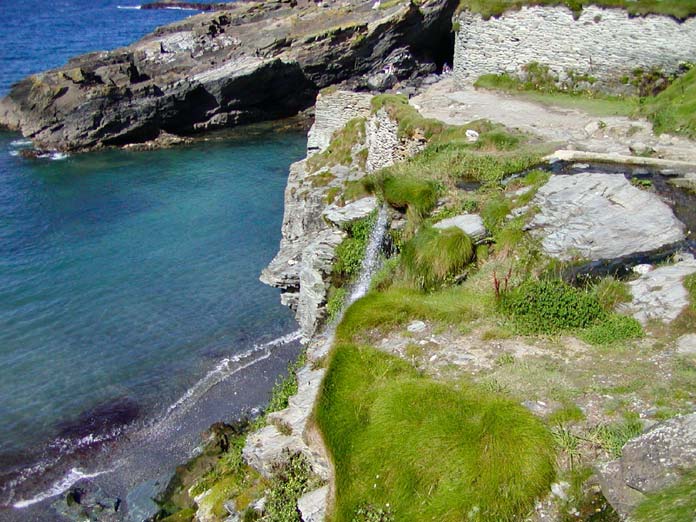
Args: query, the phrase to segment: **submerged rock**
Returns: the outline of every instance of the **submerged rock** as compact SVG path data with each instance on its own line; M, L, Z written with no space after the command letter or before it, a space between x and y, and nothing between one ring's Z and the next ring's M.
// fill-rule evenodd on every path
M634 253L650 251L685 239L684 226L674 215L669 206L653 193L633 187L623 175L596 173L581 173L572 175L555 175L539 189L531 205L538 207L539 211L527 226L533 235L541 239L543 249L548 255L563 260L578 258L593 260L611 259Z
M237 2L229 4L225 10L200 14L158 29L132 45L111 51L89 53L70 60L65 66L28 77L14 85L7 97L0 101L0 125L22 132L41 149L73 150L152 141L164 131L177 136L210 129L289 116L313 104L318 89L341 82L367 85L367 79L388 67L397 80L404 81L432 68L435 61L447 58L452 13L457 3L453 0L428 0L417 5L406 1L373 11L371 1L348 0L320 7L313 3Z
M628 442L622 449L622 457L609 463L599 470L600 483L605 497L620 514L627 516L647 494L657 492L676 483L685 472L696 467L696 413L676 417L656 425L640 436Z
M696 260L690 255L682 253L682 260L672 265L662 266L645 273L635 280L628 283L632 298L631 302L621 306L621 310L631 314L639 321L644 324L652 318L667 323L673 321L690 303L689 295L683 284L684 277L696 272Z

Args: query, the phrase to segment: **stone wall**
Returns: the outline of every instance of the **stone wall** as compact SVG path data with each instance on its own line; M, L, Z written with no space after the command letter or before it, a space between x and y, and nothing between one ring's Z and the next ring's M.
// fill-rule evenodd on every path
M355 118L369 116L371 108L370 103L373 95L339 90L318 95L315 107L315 121L308 134L307 152L308 156L324 150L329 144L334 132L344 127L347 122Z
M619 9L604 9L594 6L584 8L579 19L575 20L571 11L564 7L538 7L534 6L506 12L498 18L484 20L480 15L465 11L458 18L459 27L456 37L453 69L456 82L460 85L473 83L480 75L492 73L520 73L524 65L534 61L547 65L563 79L567 71L589 74L598 80L599 85L619 87L618 79L638 68L658 67L669 72L676 70L682 62L696 62L696 17L681 23L667 16L629 17L626 11Z
M380 109L377 113L370 116L366 123L366 144L368 151L366 170L370 173L389 166L406 159L416 154L426 146L425 136L405 138L398 135L398 123L391 118L385 109Z

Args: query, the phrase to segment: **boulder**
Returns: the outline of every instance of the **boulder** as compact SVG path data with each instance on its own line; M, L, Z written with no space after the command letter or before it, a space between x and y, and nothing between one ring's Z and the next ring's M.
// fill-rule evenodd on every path
M444 229L452 227L458 228L467 234L475 241L485 238L487 234L482 218L476 214L467 214L469 213L441 220L433 226L438 229Z
M358 200L341 207L334 205L329 206L323 213L325 219L338 226L342 226L357 220L367 217L378 207L377 197L370 196Z
M621 458L604 465L599 471L599 478L604 496L621 515L627 516L647 494L659 491L676 483L685 472L696 467L696 412L688 415L679 416L657 424L638 437L628 442L623 448Z
M543 249L548 255L563 260L578 258L593 260L611 259L635 253L650 251L685 239L684 225L676 218L668 205L652 192L641 190L631 185L625 177L621 175L589 172L571 175L555 175L539 189L531 203L531 207L538 207L539 211L527 226L532 235L541 239Z
M652 318L667 323L673 321L690 303L689 295L683 284L683 280L686 276L696 272L696 262L692 256L687 254L681 254L682 260L673 265L661 266L643 274L637 279L628 283L632 298L631 302L621 305L620 310L630 314L643 324Z
M696 334L687 334L682 336L677 340L676 347L676 353L680 355L691 357L696 357Z

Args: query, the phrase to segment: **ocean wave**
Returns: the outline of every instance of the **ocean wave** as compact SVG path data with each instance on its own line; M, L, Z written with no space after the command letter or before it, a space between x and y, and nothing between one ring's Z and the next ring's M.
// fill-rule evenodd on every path
M11 151L9 151L9 155L13 157L16 157L20 155L19 151L13 150Z
M47 489L27 499L18 501L11 505L17 509L22 509L50 498L60 495L65 492L80 480L85 479L94 478L108 472L113 471L109 469L90 473L76 468L71 468L65 475L55 482Z
M35 157L42 159L49 159L55 161L63 160L69 157L69 154L60 152L53 151L55 152L50 152L39 154Z
M293 342L301 339L301 331L297 330L268 342L260 344L256 344L251 348L241 353L223 359L210 371L190 388L176 401L167 409L167 417L183 406L191 403L203 395L214 386L226 378L239 372L263 360L267 359L270 355L270 349L279 346ZM262 353L259 357L253 358L254 354ZM250 358L249 362L242 362Z
M121 5L117 6L117 9L133 10L137 10L141 9L141 7L140 5L134 6L119 6Z
M18 139L10 142L10 145L14 147L24 147L32 145L32 141L28 139Z

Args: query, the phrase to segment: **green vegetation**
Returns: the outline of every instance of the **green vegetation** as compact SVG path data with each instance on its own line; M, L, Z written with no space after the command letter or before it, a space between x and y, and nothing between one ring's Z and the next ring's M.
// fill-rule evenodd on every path
M364 142L365 134L365 118L355 118L346 123L344 127L333 134L331 141L327 149L320 153L314 155L307 160L308 171L315 172L323 168L333 165L343 165L348 166L353 162L352 150L355 145Z
M332 279L335 287L342 287L359 274L370 234L376 219L376 213L372 213L370 216L356 221L347 225L346 230L349 234L336 249L336 259L333 266Z
M619 422L610 424L601 425L595 428L592 433L592 438L614 458L620 457L623 446L630 440L640 435L643 430L642 424L637 417L631 416Z
M339 315L342 309L346 299L347 291L344 287L340 288L331 287L330 289L326 307L327 311L327 315L329 322L334 321Z
M384 109L394 121L398 122L398 137L412 137L417 135L421 135L428 140L436 134L440 134L445 126L441 121L433 119L427 119L420 115L417 109L409 104L407 95L381 94L372 98L371 103L373 113L377 113L380 109Z
M674 81L670 86L653 98L644 98L641 110L652 123L656 133L668 132L684 135L692 139L696 139L696 68L692 68L689 72Z
M421 219L433 209L437 202L438 191L437 186L434 182L426 180L410 175L402 175L398 176L385 174L378 182L385 201L394 208L398 209L405 210L415 217Z
M508 10L515 10L527 5L556 6L566 6L578 16L581 12L584 6L593 5L604 7L616 7L624 9L633 15L640 15L657 14L670 16L682 21L696 14L696 0L690 0L460 0L459 11L466 10L481 14L485 18L498 16Z
M626 340L639 338L643 336L643 330L641 325L635 318L616 314L611 314L603 321L598 324L592 326L579 333L579 337L589 344L596 345L607 345Z
M473 242L469 236L458 228L449 228L441 231L431 227L423 227L413 238L404 244L402 251L401 258L407 277L418 289L432 289L450 280L454 277L461 274L467 265L473 260L474 254Z
M589 77L571 74L565 83L559 82L558 78L550 73L547 67L534 63L525 65L525 79L522 80L506 73L498 75L494 74L489 74L479 77L475 83L476 88L496 90L522 95L526 98L544 104L559 105L565 107L581 109L591 114L602 116L631 116L637 113L639 105L637 97L624 97L608 95L591 89L594 79Z
M692 470L683 477L675 484L657 493L648 494L646 499L640 504L632 515L632 519L638 522L686 522L694 519L696 513L696 470Z
M523 517L533 507L535 499L547 491L554 476L554 455L551 435L542 424L518 404L471 385L463 384L458 388L435 382L422 376L405 361L370 348L347 344L335 346L316 412L317 419L333 458L336 471L336 501L332 520L350 522L365 505L389 507L395 520L486 521L512 521Z
M494 309L492 294L482 294L473 289L462 286L446 288L436 292L426 293L403 287L393 286L387 290L379 292L371 292L347 309L343 319L337 329L337 340L349 341L362 332L376 328L389 329L415 319L427 320L456 325L465 323L492 313Z
M287 375L283 378L279 378L274 385L271 397L264 413L269 413L282 410L288 406L288 401L289 397L297 393L298 382L297 379L297 371L305 364L306 358L303 352L294 363L289 366Z
M276 522L300 522L301 518L297 508L297 500L304 494L318 487L321 483L312 475L311 467L304 456L298 453L291 456L286 464L276 467L273 471L273 475L267 497L265 520Z

